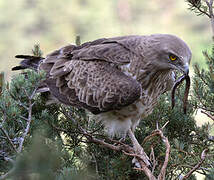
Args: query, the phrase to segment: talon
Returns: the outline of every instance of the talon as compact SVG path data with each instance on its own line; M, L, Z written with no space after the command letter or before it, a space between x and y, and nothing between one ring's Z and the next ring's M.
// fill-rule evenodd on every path
M144 150L137 140L135 136L134 135L134 134L131 129L129 129L128 134L133 144L133 146L135 153L139 155L147 166L150 167L152 167L151 162L149 158L144 151ZM134 166L139 167L140 165L140 164L137 159L138 158L135 158L131 161L136 165Z

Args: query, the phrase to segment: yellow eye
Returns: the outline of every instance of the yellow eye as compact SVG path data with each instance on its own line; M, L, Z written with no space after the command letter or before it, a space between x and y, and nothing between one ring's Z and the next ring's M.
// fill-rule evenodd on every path
M169 55L170 60L175 61L177 58L178 57L172 54Z

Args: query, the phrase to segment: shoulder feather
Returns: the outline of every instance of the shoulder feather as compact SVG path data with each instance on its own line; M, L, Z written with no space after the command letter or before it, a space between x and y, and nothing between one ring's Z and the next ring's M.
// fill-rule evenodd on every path
M141 85L136 80L117 69L117 66L112 66L112 64L120 65L123 64L128 63L134 59L141 58L139 53L135 50L141 41L139 36L128 36L126 37L122 37L107 39L99 39L95 41L85 43L80 46L69 45L51 53L46 58L40 65L40 70L45 70L47 74L47 78L46 82L48 86L51 86L50 90L54 96L65 103L79 107L85 108L96 114L102 112L104 112L115 109L119 109L132 103L140 97L141 93Z

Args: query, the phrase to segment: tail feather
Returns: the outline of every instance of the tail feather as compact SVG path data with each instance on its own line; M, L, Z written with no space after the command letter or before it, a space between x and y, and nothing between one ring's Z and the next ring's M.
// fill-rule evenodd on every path
M27 69L24 67L20 66L16 66L12 68L12 71L20 70Z
M37 71L39 65L44 58L42 57L35 56L25 55L17 55L14 57L18 58L25 59L21 61L19 66L16 66L12 68L12 71L18 70L27 69L27 68L32 69Z

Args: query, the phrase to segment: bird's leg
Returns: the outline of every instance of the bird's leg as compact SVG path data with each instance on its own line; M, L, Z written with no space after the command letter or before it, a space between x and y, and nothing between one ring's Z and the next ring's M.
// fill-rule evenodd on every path
M114 145L119 145L117 144L125 143L126 137L126 135L123 136L119 139L117 143L114 143Z
M136 154L140 155L144 161L144 162L147 166L151 166L150 160L149 158L144 151L144 150L137 140L134 134L131 129L129 129L128 134L132 142L133 146L134 149ZM136 165L136 159L133 159L133 160ZM138 165L140 163L137 163L137 167Z
M119 142L125 142L127 136L127 132L126 134L125 132L119 140Z

